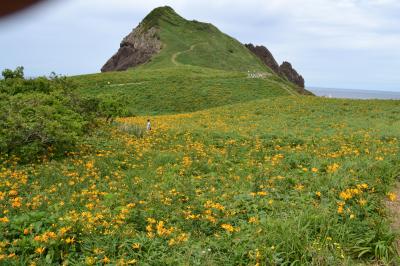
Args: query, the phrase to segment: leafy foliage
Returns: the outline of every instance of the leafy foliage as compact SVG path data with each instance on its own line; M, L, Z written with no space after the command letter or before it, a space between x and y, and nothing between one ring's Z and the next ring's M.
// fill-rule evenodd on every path
M120 103L91 97L83 97L75 91L76 86L64 77L53 74L49 77L40 77L33 79L23 79L23 67L19 67L14 71L3 70L4 80L0 81L0 148L2 153L21 155L26 161L38 155L57 153L61 153L68 150L75 145L84 134L89 132L92 127L96 125L96 119L100 117L106 117L107 121L115 115L122 113L122 107Z
M24 77L24 71L23 73L24 68L22 66L18 66L14 71L10 69L6 69L2 71L2 75L4 79L13 79L18 78L23 79Z

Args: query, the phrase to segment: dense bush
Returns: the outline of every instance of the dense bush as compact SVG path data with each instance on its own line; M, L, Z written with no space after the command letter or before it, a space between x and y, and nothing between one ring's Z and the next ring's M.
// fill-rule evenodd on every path
M53 74L49 77L40 77L33 79L23 79L23 68L19 67L14 71L5 69L2 73L4 78L0 83L0 153L21 155L23 160L28 160L42 154L59 153L69 149L78 143L80 137L89 132L93 128L100 117L104 117L110 121L114 115L120 115L122 111L122 104L108 99L104 100L92 97L83 97L76 93L74 84L64 77Z
M24 68L22 66L18 66L14 71L9 69L6 69L2 71L2 76L6 79L21 78L21 80L24 76L24 71L23 73Z

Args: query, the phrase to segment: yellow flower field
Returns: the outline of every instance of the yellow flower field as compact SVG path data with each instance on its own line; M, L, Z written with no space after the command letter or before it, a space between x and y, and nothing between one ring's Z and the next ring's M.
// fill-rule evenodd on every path
M311 98L280 97L206 110L193 113L150 117L154 130L137 137L136 128L145 127L148 117L120 118L113 126L101 128L95 135L88 137L78 150L67 154L67 158L25 165L19 163L19 158L4 157L0 166L0 264L9 265L79 264L88 265L160 265L164 264L193 265L278 265L286 264L347 265L377 261L388 264L395 263L398 256L394 247L395 232L390 229L387 213L383 207L385 199L395 201L398 197L392 189L400 170L400 103L396 101L354 101Z

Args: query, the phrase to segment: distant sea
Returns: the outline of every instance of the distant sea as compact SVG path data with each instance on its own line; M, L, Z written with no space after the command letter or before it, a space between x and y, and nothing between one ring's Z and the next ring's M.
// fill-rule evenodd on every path
M359 99L400 99L400 92L385 91L369 90L342 89L324 88L311 87L307 89L313 93L318 96L322 96L330 98L338 98Z

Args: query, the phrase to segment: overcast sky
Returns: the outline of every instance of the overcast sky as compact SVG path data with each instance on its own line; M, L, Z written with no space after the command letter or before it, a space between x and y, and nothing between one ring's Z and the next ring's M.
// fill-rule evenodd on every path
M107 59L117 51L121 39L126 35L156 6L171 5L182 17L212 23L222 31L234 37L243 43L265 44L279 62L287 59L304 76L307 86L400 91L400 0L394 0L164 0L55 0L45 3L13 17L0 20L0 69L11 68L23 65L28 76L47 75L53 71L60 74L71 75L98 72Z

